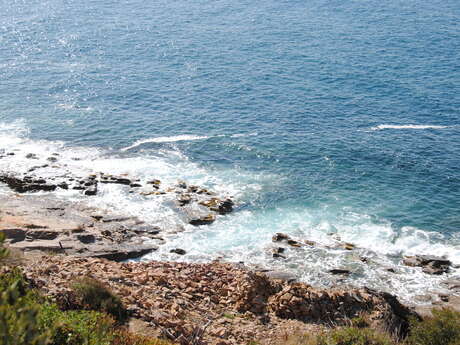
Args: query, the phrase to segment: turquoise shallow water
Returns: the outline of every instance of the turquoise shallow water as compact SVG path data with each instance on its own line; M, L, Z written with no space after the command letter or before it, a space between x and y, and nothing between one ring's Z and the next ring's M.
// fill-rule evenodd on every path
M396 263L401 254L427 252L460 260L460 53L460 5L458 1L270 1L106 1L0 1L0 146L6 149L29 150L68 150L82 155L89 168L158 175L171 180L179 177L213 187L237 199L237 212L200 231L189 230L172 245L189 243L190 261L222 256L278 266L264 254L274 232L281 231L305 238L327 242L327 233L334 233L370 251L387 255L386 263ZM351 262L345 254L313 252L283 265L319 283L324 281L314 269L319 256L331 267ZM141 202L115 190L108 190L97 202L108 207L123 205L123 210L149 217L148 211L169 214L165 207ZM353 279L367 283L387 284L371 272L359 267L360 273ZM169 258L167 248L154 258Z

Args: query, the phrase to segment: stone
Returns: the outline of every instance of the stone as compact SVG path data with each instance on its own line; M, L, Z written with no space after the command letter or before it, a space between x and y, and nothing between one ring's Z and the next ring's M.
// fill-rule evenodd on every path
M300 247L303 245L300 242L292 239L288 239L287 242L290 246L296 247Z
M53 162L57 162L58 159L57 158L52 156L53 157L49 157L48 156L47 161Z
M356 246L354 244L345 242L343 245L343 248L347 250L352 250L356 248Z
M133 182L129 179L124 177L108 176L104 176L100 181L101 183L110 184L118 184L129 185Z
M460 277L454 277L447 280L441 282L441 284L445 286L450 290L456 291L460 291Z
M28 153L25 157L28 159L38 159L37 155L33 153Z
M192 200L190 195L186 194L182 194L178 199L178 202L180 206L184 206L190 203L191 201Z
M234 202L232 200L228 199L224 200L225 201L220 202L217 208L217 212L222 215L228 214L229 213L233 211Z
M189 223L190 224L195 226L206 225L210 224L214 222L216 218L214 215L210 214L202 217L196 218L190 220Z
M23 179L12 176L6 175L0 175L0 182L6 183L10 188L19 193L33 192L42 191L54 191L57 187L56 185L48 184L40 179L34 181L31 177L25 176Z
M84 195L88 196L92 196L96 195L98 191L97 184L93 185L92 185L89 187L84 191Z
M274 279L284 281L290 283L297 281L298 277L295 275L294 274L282 271L269 271L263 273L271 279Z
M95 236L91 234L81 234L76 236L76 238L81 242L85 244L94 243L96 240Z
M282 233L277 233L272 237L272 241L275 242L279 242L284 240L288 240L289 238L290 237L286 234Z
M171 248L170 253L174 253L180 255L185 255L186 253L186 251L182 249L178 248L174 248L176 249L172 249Z
M29 240L52 240L56 239L59 235L59 231L49 230L28 230L26 234L26 239Z
M328 271L330 273L334 275L348 275L352 272L346 269L332 269Z
M12 243L23 241L25 240L26 236L26 230L19 228L2 228L4 229L0 229L0 232L4 234L6 238L7 239Z
M414 267L422 267L422 271L425 273L435 275L440 275L444 273L448 273L449 269L452 264L451 261L441 257L425 255L416 255L414 256L408 256L403 258L403 264Z

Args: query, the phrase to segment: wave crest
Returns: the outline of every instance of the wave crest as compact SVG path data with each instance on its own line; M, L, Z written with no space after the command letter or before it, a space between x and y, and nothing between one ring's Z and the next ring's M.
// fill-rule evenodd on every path
M391 129L443 129L448 128L448 126L436 125L396 125L382 124L371 128L370 129L374 131L378 130Z

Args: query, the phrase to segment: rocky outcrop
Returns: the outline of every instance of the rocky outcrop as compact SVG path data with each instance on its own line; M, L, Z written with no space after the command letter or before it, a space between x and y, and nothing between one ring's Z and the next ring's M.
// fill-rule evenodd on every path
M48 197L41 197L30 195L19 198L15 197L0 197L2 208L0 212L0 232L5 234L10 247L26 251L38 251L61 253L84 257L89 256L109 259L119 261L142 256L156 249L164 241L157 235L160 231L157 227L153 227L134 218L105 214L94 215L91 209L88 209L81 205L66 202Z
M408 266L418 267L422 267L422 271L428 274L439 275L449 272L449 269L452 264L451 261L441 257L432 256L424 255L417 255L415 256L408 256L403 259L403 263Z
M6 175L0 175L0 182L6 183L11 189L19 193L33 192L42 191L54 191L57 187L56 185L47 183L47 181L43 179L37 178L39 179L34 179L31 177L27 176L23 178L19 178L14 176Z

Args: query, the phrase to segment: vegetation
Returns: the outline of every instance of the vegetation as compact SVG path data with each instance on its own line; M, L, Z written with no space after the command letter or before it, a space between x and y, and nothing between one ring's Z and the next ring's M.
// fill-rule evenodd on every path
M432 317L419 321L413 320L411 324L411 329L410 334L406 339L399 342L393 339L388 335L369 328L367 322L362 318L352 319L350 327L341 327L330 330L318 335L311 334L297 335L293 335L282 345L460 345L460 312L449 309L435 310L434 308Z
M122 323L128 318L128 314L120 299L116 296L103 284L97 280L89 277L85 277L73 284L73 289L79 302L82 304L85 309L100 311L110 315L119 322Z
M460 345L460 312L457 312L450 309L444 309L440 310L433 310L433 317L424 320L420 322L412 322L411 333L407 340L407 345Z
M119 326L119 322L126 320L127 314L121 303L120 299L100 283L94 280L85 279L76 283L75 287L78 295L87 308L99 310L79 310L61 311L57 305L41 295L29 286L21 271L17 268L9 267L4 273L0 273L0 345L174 345L170 342L138 336L131 334ZM0 267L9 252L3 247L4 237L0 233Z

